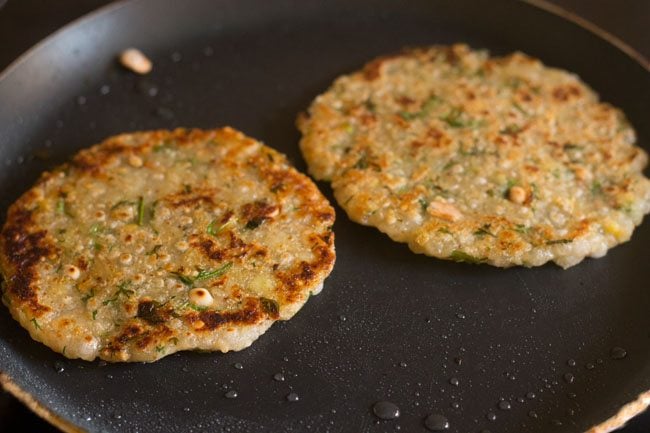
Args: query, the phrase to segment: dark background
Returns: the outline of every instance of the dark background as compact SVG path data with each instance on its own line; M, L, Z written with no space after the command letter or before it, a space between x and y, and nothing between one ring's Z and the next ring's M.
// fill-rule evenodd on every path
M8 0L0 0L0 70L2 70L29 48L45 37L76 18L110 2L106 0ZM650 32L648 28L650 21L650 0L553 0L552 2L586 19L599 26L631 46L645 57L650 59ZM57 432L57 430L42 421L9 395L0 391L0 432ZM650 433L650 411L630 423L621 433Z

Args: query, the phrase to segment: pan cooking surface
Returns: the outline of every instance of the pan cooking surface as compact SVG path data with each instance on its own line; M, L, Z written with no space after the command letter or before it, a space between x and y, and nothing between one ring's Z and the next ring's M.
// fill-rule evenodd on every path
M361 432L425 431L425 417L433 428L448 422L452 432L540 432L580 432L614 414L620 406L650 387L650 298L647 259L650 225L639 226L631 242L612 249L604 259L589 259L565 271L551 265L533 269L503 269L452 263L416 255L376 230L351 223L337 207L337 264L324 289L292 321L276 324L248 350L229 354L181 353L155 363L118 365L68 360L33 341L5 311L0 316L0 369L56 414L89 431L226 431L259 432L304 431ZM648 150L650 89L647 71L624 54L585 30L532 6L514 1L412 1L407 4L387 0L331 1L201 1L142 0L114 5L59 32L7 71L0 79L0 193L2 213L45 170L104 137L125 131L182 126L211 128L230 124L287 154L300 170L306 170L297 147L296 114L339 75L356 69L371 58L409 46L462 41L500 54L519 49L550 64L576 72L605 99L623 108L638 132L640 144ZM153 74L140 78L117 66L114 55L130 45L145 51L154 62ZM374 406L382 400L398 406L401 415L395 420L378 420L395 412L391 405ZM319 185L333 202L329 186Z

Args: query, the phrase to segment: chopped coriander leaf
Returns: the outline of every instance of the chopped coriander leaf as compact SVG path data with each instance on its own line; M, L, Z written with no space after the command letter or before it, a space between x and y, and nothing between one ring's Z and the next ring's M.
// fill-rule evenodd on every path
M514 230L522 234L527 234L530 230L531 228L526 226L523 224L517 224Z
M367 156L366 154L363 154L357 161L354 165L353 168L358 169L367 169L369 165L368 163Z
M82 296L81 300L85 303L91 298L95 296L94 289L91 289L90 293L88 293L83 296Z
M517 125L511 124L507 125L504 129L500 130L500 134L505 135L509 135L513 136L516 135L523 130L523 128Z
M224 231L224 230L233 226L235 221L231 219L225 223L219 226L214 226L217 224L217 220L213 220L208 226L206 230L207 233L212 236L216 236L220 233Z
M420 205L421 209L423 212L426 211L429 205L428 201L423 198L419 198L418 201Z
M600 194L603 192L602 184L598 181L596 180L592 182L591 189L591 193L595 195Z
M118 286L118 290L114 294L112 298L107 299L103 301L102 305L107 305L116 302L121 295L122 295L128 298L134 294L135 294L135 291L127 288L132 282L127 280L122 282Z
M157 346L159 345L155 346L155 350L160 353L160 352L164 352L165 348L164 346Z
M228 262L219 268L210 271L204 270L199 272L194 281L200 281L219 277L229 270L233 264L232 262Z
M60 214L64 214L65 212L65 201L63 198L59 198L56 205L56 212Z
M528 115L528 112L516 102L513 102L513 107L520 112L525 115Z
M96 317L98 310L93 310L92 313L92 319L95 320L96 320Z
M269 315L273 317L276 317L279 313L279 306L277 302L271 299L263 297L259 298L262 309Z
M142 226L144 222L144 218L145 214L144 210L145 208L144 204L144 200L142 196L141 195L138 199L137 204L137 225Z
M163 245L161 244L156 244L151 250L146 253L146 255L151 255L158 254Z
M480 120L470 119L466 116L464 111L458 107L454 107L448 114L439 119L447 123L450 127L454 128L477 127L482 126L483 122Z
M555 240L550 240L546 242L547 245L564 244L573 242L572 241L572 239L559 239Z
M110 208L110 210L114 210L118 208L119 207L126 205L133 205L137 203L132 201L126 200L121 200L118 202Z
M195 281L191 278L187 276L181 274L177 272L172 272L171 274L184 284L190 286L192 286L194 282Z
M41 329L42 329L40 325L36 319L37 318L32 318L31 321L35 328L40 330Z
M489 229L490 229L490 224L485 224L474 232L474 235L479 236L483 236L487 235L496 238L496 235L492 233Z
M201 270L196 277L192 277L178 273L179 272L173 272L172 274L183 283L188 286L193 286L195 282L216 278L222 275L226 272L231 268L233 264L232 262L228 262L219 268L212 270Z
M426 117L430 112L430 111L443 101L437 96L432 96L423 103L419 111L413 112L402 111L397 114L405 120L413 120L413 119Z
M480 264L485 262L487 260L484 258L479 258L471 255L460 250L456 250L448 257L452 260L458 262L462 262L474 264Z

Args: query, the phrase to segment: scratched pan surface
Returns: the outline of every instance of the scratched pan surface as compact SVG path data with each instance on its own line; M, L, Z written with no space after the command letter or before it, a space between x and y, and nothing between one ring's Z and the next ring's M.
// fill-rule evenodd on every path
M2 307L0 318L0 369L25 391L65 421L89 431L249 432L313 431L360 432L425 431L422 419L432 412L448 417L451 432L580 432L614 414L619 407L650 387L650 268L648 264L649 222L639 227L630 243L615 248L602 260L589 259L566 271L554 266L508 270L452 263L416 255L375 230L351 223L339 208L336 230L338 261L324 288L292 321L277 324L246 351L226 354L181 353L152 364L107 365L68 360L31 340ZM518 48L555 66L575 71L607 100L623 108L638 131L641 145L648 149L650 80L648 72L630 57L586 30L531 5L514 1L423 1L359 0L355 1L143 0L115 4L63 29L9 68L0 79L0 192L2 213L37 177L38 173L109 135L124 131L181 126L213 127L230 124L284 152L304 171L293 118L338 75L355 69L374 56L406 46L462 41L503 54ZM138 46L156 63L152 74L142 79L117 67L113 56L127 46ZM377 422L370 409L377 400L391 400L402 409L399 420ZM624 359L611 359L611 348L625 348ZM285 400L290 391L301 397L296 403ZM498 409L501 398L511 403L510 410ZM224 392L235 389L239 397L226 399ZM274 381L275 373L284 373L285 381ZM320 185L330 199L330 188Z

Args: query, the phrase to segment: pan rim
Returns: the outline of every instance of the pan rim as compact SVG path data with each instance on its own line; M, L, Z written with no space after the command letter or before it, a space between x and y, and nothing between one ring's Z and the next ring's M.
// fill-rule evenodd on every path
M528 6L543 11L570 23L594 35L619 51L623 53L650 74L650 60L626 42L590 21L547 0L517 0ZM122 9L144 1L145 0L117 0L83 15L65 24L23 52L0 72L0 83L39 51L46 48L58 36L74 27L90 21L101 15L114 13ZM2 388L28 407L34 413L55 427L67 433L82 433L86 431L74 423L58 414L20 386L8 373L0 371L0 384ZM622 427L629 421L646 410L650 405L650 390L640 393L637 398L622 405L614 415L587 429L584 433L607 433ZM4 2L0 0L0 9Z

